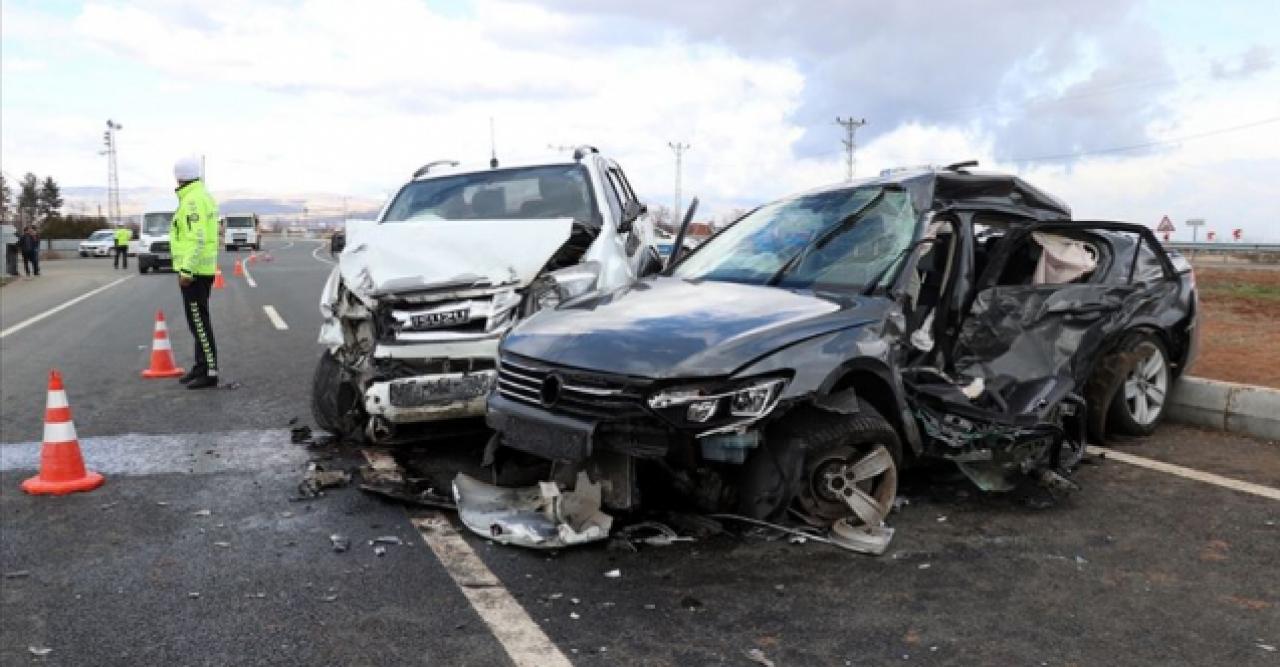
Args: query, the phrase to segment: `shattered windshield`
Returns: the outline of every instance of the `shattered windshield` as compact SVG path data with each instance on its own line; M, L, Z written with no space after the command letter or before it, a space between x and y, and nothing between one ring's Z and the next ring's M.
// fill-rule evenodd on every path
M527 219L571 218L580 222L599 225L599 216L591 192L589 174L583 165L573 164L487 171L416 181L404 187L389 208L383 222L425 222L441 220Z
M142 233L151 236L164 235L168 233L174 212L153 212L144 214L142 229Z
M810 194L765 205L703 245L674 270L676 277L756 284L769 284L801 289L861 290L881 276L911 242L917 221L908 192L872 187L844 189Z

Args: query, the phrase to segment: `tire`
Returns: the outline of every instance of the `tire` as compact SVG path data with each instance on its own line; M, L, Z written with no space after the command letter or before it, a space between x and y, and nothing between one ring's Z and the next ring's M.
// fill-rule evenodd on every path
M79 251L79 256L83 258L88 257L89 257L89 253L83 251Z
M261 250L261 246L260 241L259 243L255 243L252 245L252 249L256 252Z
M1162 420L1166 411L1173 376L1169 366L1167 349L1158 338L1150 334L1142 333L1132 337L1122 352L1125 363L1122 367L1124 371L1109 404L1107 419L1108 429L1124 435L1147 436L1154 432Z
M347 381L341 365L329 350L325 350L318 361L313 378L311 397L311 408L313 419L318 427L342 438L357 438L363 433L364 413L359 401L360 395Z
M887 510L896 494L897 471L902 467L902 448L897 431L868 403L859 399L859 412L850 416L813 408L799 408L767 431L764 442L746 462L739 481L739 511L747 516L767 520L779 519L792 503L811 518L827 522L852 515L849 505L831 494L819 481L836 466L859 460L869 460L879 446L888 452L890 463L886 471L868 480L867 488L858 487L883 501Z

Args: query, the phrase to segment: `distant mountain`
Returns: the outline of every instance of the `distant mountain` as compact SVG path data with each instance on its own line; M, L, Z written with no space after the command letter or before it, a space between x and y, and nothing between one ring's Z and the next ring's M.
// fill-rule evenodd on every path
M255 192L213 190L223 214L255 213L266 220L289 224L330 223L346 218L373 218L382 206L381 200L360 196L346 196L330 193L311 193L278 195ZM161 188L122 188L120 194L122 216L129 217L140 215L147 208L160 206L169 207L177 203L173 190ZM98 186L72 186L62 188L65 212L79 214L96 214L106 206L106 188Z

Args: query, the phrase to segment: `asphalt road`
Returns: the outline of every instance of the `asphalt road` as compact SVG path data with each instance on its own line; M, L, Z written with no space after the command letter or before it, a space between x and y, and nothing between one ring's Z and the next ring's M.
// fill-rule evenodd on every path
M983 495L943 468L905 477L906 506L890 518L897 532L888 554L875 558L733 531L667 547L642 547L634 554L597 545L554 553L522 551L463 534L484 572L466 571L466 558L425 540L409 519L434 517L428 510L398 506L349 486L303 501L295 489L308 460L332 467L356 468L361 451L290 445L287 423L295 416L308 423L307 397L319 318L316 302L328 268L305 241L284 249L276 242L273 261L250 266L257 288L234 276L224 255L227 289L215 294L212 313L228 389L190 393L172 381L143 381L154 310L165 309L180 363L189 363L191 351L173 275L136 276L0 340L0 664L427 664L458 665L555 664L556 656L529 657L520 614L571 664L752 665L746 653L755 648L778 665L919 664L1145 665L1280 664L1279 501L1106 459L1082 467L1083 491L1047 507L1035 496ZM87 461L109 478L96 492L60 498L28 497L16 489L37 463L46 377L50 366L62 370ZM1118 445L1127 452L1273 488L1280 486L1280 445L1170 425L1150 439ZM0 328L5 329L120 276L100 261L49 262L46 283L19 281L0 290ZM448 454L474 465L474 447L462 443ZM271 304L290 328L279 331L263 311ZM380 557L370 539L398 537ZM334 534L351 541L344 553L332 549ZM38 659L29 648L53 650Z

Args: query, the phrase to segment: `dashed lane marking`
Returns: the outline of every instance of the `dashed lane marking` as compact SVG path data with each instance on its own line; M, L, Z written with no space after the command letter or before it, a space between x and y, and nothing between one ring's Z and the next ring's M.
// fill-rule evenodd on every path
M131 279L132 275L121 278L83 294L1 331L0 338L4 338L76 304L125 281Z
M443 514L431 511L415 512L410 517L411 522L468 601L517 667L571 667L572 663L533 620L497 577L484 563ZM372 468L383 475L403 475L398 462L384 450L366 449L361 452Z
M1212 484L1217 486L1274 500L1280 501L1280 489L1260 485L1161 461L1151 459L1112 449L1094 446L1089 446L1088 451L1094 454L1101 454L1110 459L1192 480Z
M263 310L269 319L277 330L288 330L288 325L287 324L272 305L264 305Z

